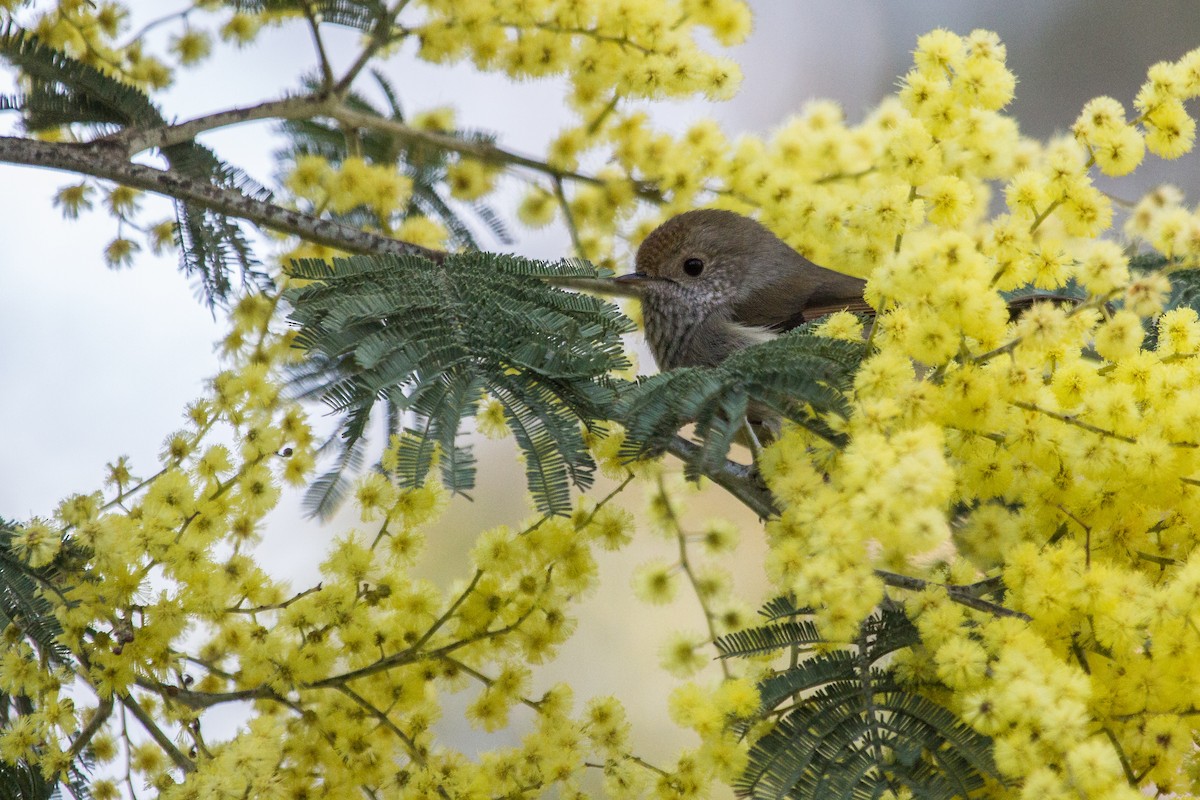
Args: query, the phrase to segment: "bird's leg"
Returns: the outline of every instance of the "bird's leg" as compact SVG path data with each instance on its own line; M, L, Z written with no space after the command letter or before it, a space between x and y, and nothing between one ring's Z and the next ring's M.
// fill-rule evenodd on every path
M756 471L762 452L762 446L750 422L748 417L744 417L742 425L752 457L752 465Z

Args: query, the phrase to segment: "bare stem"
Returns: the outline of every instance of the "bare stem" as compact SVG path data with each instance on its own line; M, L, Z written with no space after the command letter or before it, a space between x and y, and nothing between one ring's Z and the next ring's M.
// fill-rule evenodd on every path
M194 772L197 766L180 751L166 734L160 729L155 721L137 702L131 693L120 697L123 706L141 723L143 727L160 748L167 754L178 767L186 773Z
M331 114L337 121L346 126L366 128L388 133L401 142L429 145L445 151L458 153L490 164L505 164L528 169L554 177L602 186L603 180L594 176L555 167L549 163L507 150L487 142L468 140L447 133L416 128L401 121L352 109L342 105L332 110ZM662 200L661 193L648 184L635 184L635 191L640 197L657 202Z
M665 487L660 477L658 487L663 496L668 517L677 541L681 568L689 581L703 613L711 641L715 642L718 637L715 616L700 587L699 579L688 553L688 540L679 518L666 493ZM727 659L717 659L725 679L733 678Z
M232 108L197 117L180 123L152 128L127 128L117 133L101 138L95 141L117 143L131 156L151 148L165 148L172 145L190 141L200 134L211 130L247 122L274 119L299 119L322 115L332 110L333 105L328 97L316 93L262 102L252 106Z
M409 0L396 0L392 7L386 11L384 17L380 19L372 33L369 41L352 65L334 87L334 93L340 96L344 96L360 73L377 53L388 44L392 36L392 29L399 14L403 11Z
M319 22L310 3L305 3L303 9L317 53L322 75L322 86L327 90L332 90L335 80L332 70L331 62L328 57L320 31Z
M1135 445L1138 441L1132 437L1125 436L1080 420L1073 416L1043 408L1034 404L1021 401L1017 401L1012 404L1024 410L1030 411L1044 415L1056 420L1107 438L1111 438Z

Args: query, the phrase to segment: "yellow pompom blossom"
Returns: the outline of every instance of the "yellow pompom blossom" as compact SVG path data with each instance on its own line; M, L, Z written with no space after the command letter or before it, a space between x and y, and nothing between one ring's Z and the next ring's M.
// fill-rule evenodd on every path
M179 59L180 64L187 66L193 65L207 57L211 51L211 41L204 32L188 30L172 40L171 49Z
M447 178L452 196L465 200L475 200L492 191L495 174L495 170L489 168L480 162L472 160L463 160L448 168Z

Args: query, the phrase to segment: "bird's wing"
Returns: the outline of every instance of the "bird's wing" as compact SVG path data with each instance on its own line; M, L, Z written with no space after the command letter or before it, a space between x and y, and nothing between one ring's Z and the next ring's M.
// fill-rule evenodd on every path
M874 314L874 310L863 300L864 280L808 264L805 269L786 273L734 306L732 319L735 323L768 328L778 331L785 331L844 309L853 313Z

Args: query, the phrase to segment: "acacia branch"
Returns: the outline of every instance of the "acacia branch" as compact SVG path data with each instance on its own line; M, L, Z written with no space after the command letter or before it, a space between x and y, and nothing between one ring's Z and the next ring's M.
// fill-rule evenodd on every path
M179 123L150 128L132 127L96 140L118 144L131 156L151 148L164 148L191 141L200 134L215 129L248 122L272 119L303 119L328 113L333 107L332 101L325 94L307 94L263 102L252 106L231 108L198 117Z
M716 469L705 472L705 476L726 490L763 519L775 516L779 513L769 491L761 481L757 479L751 467L731 461L727 461ZM677 436L667 445L667 452L686 462L694 461L699 453L699 446L681 436Z
M999 588L994 581L990 579L966 586L940 583L923 579L882 570L876 568L875 575L881 579L885 585L911 591L922 591L932 586L939 586L945 589L950 600L959 604L1000 617L1013 617L1027 621L1032 619L1029 615L984 599L979 594L991 591L995 591Z
M195 763L181 752L158 726L155 721L137 702L134 696L130 693L120 697L123 706L137 718L149 735L183 772L188 773L193 772L197 769Z
M339 95L345 95L356 78L376 54L391 41L392 30L396 23L397 18L407 5L410 0L398 0L387 10L382 18L378 19L368 42L354 62L334 88L335 93Z
M246 220L262 228L295 235L307 241L358 254L399 255L418 255L440 263L447 253L399 240L253 198L235 189L217 186L206 180L130 162L125 157L123 148L103 142L85 144L44 142L25 138L0 136L0 162L62 170L104 179L206 208L223 215Z
M508 150L485 141L469 140L447 133L416 128L401 121L353 109L341 105L331 110L330 115L344 126L370 129L387 133L403 143L428 145L444 151L453 152L487 163L522 167L539 172L560 180L564 179L596 185L603 185L604 181L598 177L556 167L546 162ZM638 196L656 202L662 202L663 198L660 192L651 185L644 183L635 183L634 189Z

